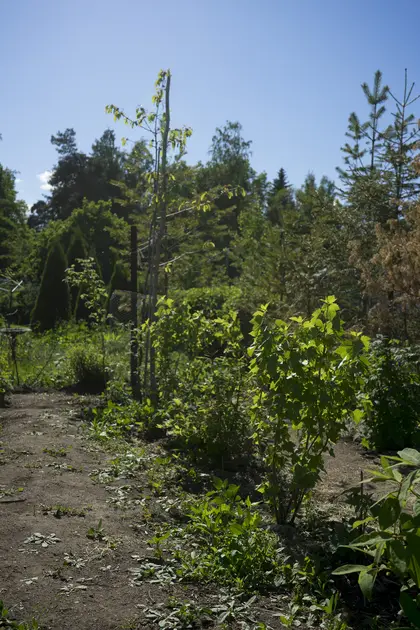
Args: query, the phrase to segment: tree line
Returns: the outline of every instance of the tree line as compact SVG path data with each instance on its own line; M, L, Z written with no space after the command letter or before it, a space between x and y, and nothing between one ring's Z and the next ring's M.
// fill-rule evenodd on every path
M413 341L419 337L419 299L420 283L419 126L414 112L417 98L406 74L402 96L395 94L377 70L371 85L361 84L370 111L366 120L351 112L336 181L323 177L318 181L310 171L300 188L289 183L285 165L278 165L278 175L272 180L252 168L251 141L245 139L239 122L229 122L216 130L211 142L208 161L190 165L186 160L186 146L191 130L168 130L167 145L169 149L163 194L165 218L157 260L156 290L159 295L190 291L224 301L229 294L233 305L247 315L265 302L279 318L300 314L309 316L324 296L335 294L347 326L361 326L371 334L377 333ZM51 192L29 209L17 197L14 172L0 164L0 275L24 281L16 299L15 321L49 329L60 321L86 319L82 295L64 282L66 268L83 258L92 257L109 294L129 289L130 225L138 226L138 293L147 295L150 282L150 235L156 215L162 146L155 125L164 123L166 117L138 108L133 119L112 105L107 110L134 130L140 139L117 146L114 132L107 128L88 153L79 151L75 129L69 128L50 137L58 156L50 177ZM3 315L9 311L6 298L0 304Z

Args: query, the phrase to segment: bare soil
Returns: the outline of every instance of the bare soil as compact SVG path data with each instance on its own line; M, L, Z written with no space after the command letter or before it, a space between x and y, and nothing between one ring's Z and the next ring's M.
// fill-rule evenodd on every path
M58 630L115 630L158 627L156 623L147 619L141 605L153 608L175 596L181 599L198 600L201 605L215 603L213 590L195 586L149 584L131 585L129 569L136 565L133 555L151 556L147 541L152 534L143 515L144 505L133 500L129 509L118 507L111 500L113 490L125 484L125 492L131 497L141 497L143 490L140 478L111 482L107 485L96 481L93 472L106 467L107 462L115 456L88 440L84 434L78 411L78 399L61 393L17 395L13 396L10 407L0 411L0 597L18 620L29 620L34 616L43 629ZM358 482L361 471L372 466L353 442L338 444L335 458L328 458L326 465L327 473L317 492L327 503L333 503L345 487ZM88 529L97 526L101 519L106 540L87 538ZM273 627L279 627L271 615L266 620ZM34 534L42 534L41 543L36 545ZM55 506L62 506L62 510L51 509Z

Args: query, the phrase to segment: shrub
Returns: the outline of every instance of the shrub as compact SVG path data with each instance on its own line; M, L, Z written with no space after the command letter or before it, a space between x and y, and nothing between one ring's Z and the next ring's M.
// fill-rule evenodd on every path
M159 303L158 318L152 329L152 338L158 355L160 402L155 418L168 433L177 440L179 446L198 458L208 458L222 466L244 453L250 436L249 421L245 408L246 388L246 364L241 345L242 338L236 312L209 320L202 311L192 313L189 306L176 307L173 300L167 299Z
M106 384L106 376L102 359L96 347L87 345L89 346L76 346L70 350L69 355L70 368L74 377L76 384L85 391L93 393L104 391Z
M303 503L315 486L323 469L323 456L326 451L330 452L344 430L349 415L355 411L358 419L358 395L362 382L362 372L367 362L364 352L368 347L368 339L356 333L345 333L339 314L339 308L334 297L328 297L309 320L294 316L289 324L278 319L273 323L269 321L266 306L255 313L253 321L254 344L248 349L251 359L250 371L256 383L253 413L256 439L260 447L266 469L265 480L260 489L273 509L278 523L293 523Z
M420 347L408 348L400 346L398 342L378 339L372 345L371 369L366 384L366 392L370 400L369 410L364 423L365 445L380 451L401 449L407 447L414 447L420 445Z
M238 458L249 455L250 445L250 433L249 418L243 405L244 370L234 359L225 356L213 360L198 359L188 364L182 372L181 381L174 396L167 404L162 412L163 420L161 425L175 440L177 445L196 459L206 459L223 468L237 462Z

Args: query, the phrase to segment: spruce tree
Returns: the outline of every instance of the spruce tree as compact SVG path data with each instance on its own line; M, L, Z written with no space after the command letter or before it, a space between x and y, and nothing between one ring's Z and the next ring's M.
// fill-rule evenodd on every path
M267 217L272 225L282 225L284 221L283 215L294 205L293 196L290 185L288 182L286 173L284 168L280 168L278 175L273 182L268 197Z
M271 194L275 195L278 191L288 189L290 186L288 182L286 173L284 168L280 168L278 175L273 181L272 185Z
M60 243L57 239L51 246L46 261L37 300L31 316L31 324L39 328L40 332L53 328L61 321L67 321L70 316L70 293L68 285L65 279L65 273L67 266L67 261L66 256Z

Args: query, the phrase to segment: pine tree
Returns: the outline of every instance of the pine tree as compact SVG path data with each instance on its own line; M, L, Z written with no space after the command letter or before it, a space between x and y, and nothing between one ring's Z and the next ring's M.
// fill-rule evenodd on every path
M46 261L37 300L31 316L31 323L41 331L53 328L61 321L68 321L70 314L70 293L68 285L65 281L65 273L67 266L67 262L65 254L60 242L57 239L51 246Z
M388 85L382 86L382 74L380 70L376 70L374 78L373 89L371 90L365 81L361 87L371 108L368 125L365 127L366 131L366 136L369 144L370 162L370 170L372 171L376 167L381 146L381 139L382 135L379 128L379 123L386 110L384 104L388 100L389 90Z
M395 104L397 112L393 113L394 123L388 127L384 135L384 146L383 159L386 165L391 169L392 177L392 189L393 201L396 206L396 216L402 215L402 203L414 197L418 192L418 174L413 160L419 147L420 130L417 118L413 113L409 113L408 109L419 99L420 95L412 97L414 83L408 86L407 70L405 70L404 92L401 99L397 98L391 91L389 93Z

